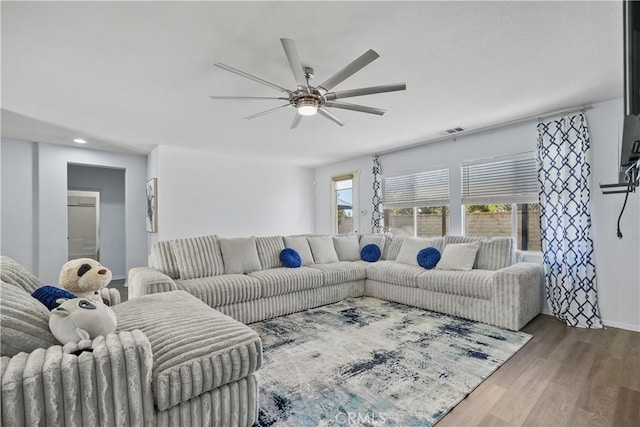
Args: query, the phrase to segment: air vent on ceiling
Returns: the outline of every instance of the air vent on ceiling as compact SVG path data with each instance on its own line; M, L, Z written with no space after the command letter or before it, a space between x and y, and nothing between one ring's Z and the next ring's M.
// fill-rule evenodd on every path
M459 133L464 131L464 129L460 127L455 127L457 128L453 128L442 131L439 132L440 135L445 136Z

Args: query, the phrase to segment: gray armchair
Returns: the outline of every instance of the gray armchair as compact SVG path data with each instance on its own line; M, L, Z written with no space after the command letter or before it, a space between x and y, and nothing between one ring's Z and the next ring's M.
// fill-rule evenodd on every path
M83 426L87 425L236 426L251 426L257 418L258 400L255 372L262 364L262 348L259 336L248 327L210 308L193 296L181 291L144 296L112 307L118 319L118 328L115 334L60 346L48 330L48 310L30 295L30 289L41 286L36 278L10 258L2 257L0 261L0 309L2 333L0 376L2 383L2 425L54 425Z

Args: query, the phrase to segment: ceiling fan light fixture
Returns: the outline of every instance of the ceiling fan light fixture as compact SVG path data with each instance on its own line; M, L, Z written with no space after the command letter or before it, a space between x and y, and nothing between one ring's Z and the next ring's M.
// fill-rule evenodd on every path
M296 104L297 110L300 115L307 116L315 115L317 113L319 106L319 101L314 97L309 96L303 97L297 100Z

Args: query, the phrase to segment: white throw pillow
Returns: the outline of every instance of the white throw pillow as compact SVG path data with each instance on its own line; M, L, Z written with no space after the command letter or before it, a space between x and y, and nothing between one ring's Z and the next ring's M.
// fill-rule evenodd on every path
M308 242L312 252L314 260L316 264L323 264L337 262L339 261L339 259L334 246L332 237L327 236L323 237L309 237Z
M360 250L365 246L369 244L375 244L379 247L381 251L384 251L386 238L385 234L365 234L360 236Z
M344 236L333 236L333 241L336 252L340 261L356 261L360 260L360 248L358 239L358 235L348 235Z
M218 238L219 242L225 269L225 274L243 274L261 270L261 266L257 251L255 236L247 238Z
M302 262L302 266L314 264L314 259L311 252L309 244L305 236L299 236L295 237L284 237L284 243L286 248L291 248L297 251L301 258Z
M418 266L417 257L419 251L428 247L434 247L438 248L438 239L414 238L405 238L402 243L401 248L395 260L398 262L411 265Z
M457 270L468 271L473 268L480 243L478 242L472 242L474 243L452 244L448 244L445 248L439 261L435 268L439 270Z

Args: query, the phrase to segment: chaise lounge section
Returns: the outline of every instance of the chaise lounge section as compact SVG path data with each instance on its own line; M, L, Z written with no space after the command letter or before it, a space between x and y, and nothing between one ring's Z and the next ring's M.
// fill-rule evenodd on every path
M384 233L379 235L319 236L275 236L228 239L215 236L205 236L157 242L152 246L148 267L133 268L129 273L128 283L131 297L182 289L197 297L210 306L244 323L251 323L340 301L348 297L370 296L515 330L519 330L541 311L543 282L541 265L514 261L515 255L512 238L487 238L449 235L441 238L418 239ZM466 271L434 269L427 270L417 264L416 256L419 249L430 246L443 251L447 246L462 243L473 243L479 246L473 269ZM297 268L284 268L278 256L288 246L300 252L303 266ZM375 262L360 261L360 248L374 242L381 250L383 260Z

